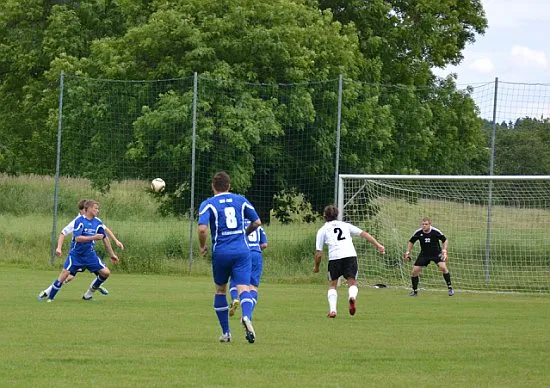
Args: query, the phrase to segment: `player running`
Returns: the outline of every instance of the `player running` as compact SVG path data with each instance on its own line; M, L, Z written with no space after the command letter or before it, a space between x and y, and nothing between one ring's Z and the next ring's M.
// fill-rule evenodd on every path
M349 313L353 316L356 311L356 299L358 294L357 279L358 268L357 255L351 236L360 236L376 247L380 253L385 254L385 248L372 236L367 232L349 223L343 222L338 220L338 208L332 205L328 205L324 210L324 218L326 222L318 231L316 237L316 245L315 260L313 272L319 272L319 267L323 254L323 245L327 243L328 249L328 295L329 311L328 318L335 318L337 314L337 290L339 276L343 276L347 280L348 288Z

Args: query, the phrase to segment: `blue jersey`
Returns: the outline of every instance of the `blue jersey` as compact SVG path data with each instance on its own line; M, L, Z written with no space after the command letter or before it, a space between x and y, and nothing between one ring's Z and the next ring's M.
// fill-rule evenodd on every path
M210 225L212 241L212 252L219 254L232 254L249 252L248 240L244 230L246 230L245 221L254 222L260 218L251 203L243 196L231 193L220 193L203 201L200 206L199 211L199 225Z
M248 240L249 246L251 251L260 252L261 254L262 250L260 246L267 243L267 238L265 233L262 227L258 227L255 231L248 235ZM245 221L245 229L250 224L249 220Z
M102 234L106 236L103 223L100 219L94 217L91 221L84 216L81 216L75 219L74 226L73 237L71 245L70 255L75 255L82 256L94 251L95 240L84 242L77 242L75 237L82 236L93 236L97 234Z

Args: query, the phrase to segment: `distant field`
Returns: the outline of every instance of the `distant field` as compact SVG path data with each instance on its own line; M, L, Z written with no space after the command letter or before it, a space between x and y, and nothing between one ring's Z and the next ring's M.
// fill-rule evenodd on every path
M220 331L213 309L213 287L209 277L115 274L106 284L112 294L105 297L99 295L91 303L79 299L91 280L91 274L80 274L74 282L62 288L53 304L36 301L36 294L57 276L57 271L27 270L4 264L0 276L2 318L0 322L0 385L14 387L96 387L241 386L338 387L343 386L412 387L540 387L549 385L550 373L548 366L550 299L542 296L464 293L459 291L452 299L442 292L425 292L416 298L407 297L404 289L360 289L357 315L351 318L346 311L346 288L340 288L338 317L333 320L326 319L327 307L325 285L262 284L254 321L258 341L251 345L246 342L243 331L235 318L231 320L234 342L227 344L217 342Z

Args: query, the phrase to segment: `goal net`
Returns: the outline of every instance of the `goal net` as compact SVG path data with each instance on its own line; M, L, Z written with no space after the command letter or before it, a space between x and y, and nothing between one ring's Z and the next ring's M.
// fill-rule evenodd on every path
M386 253L383 257L365 240L355 240L359 262L359 279L361 283L371 285L380 283L395 286L410 287L410 275L414 261L420 251L418 242L413 249L411 262L405 262L403 258L409 238L421 225L423 216L431 217L433 225L442 231L448 239L449 268L455 289L486 291L550 293L550 176L467 176L351 175L340 175L338 202L342 219L369 232L386 247ZM432 263L421 273L419 287L427 289L447 288L444 280L436 265Z

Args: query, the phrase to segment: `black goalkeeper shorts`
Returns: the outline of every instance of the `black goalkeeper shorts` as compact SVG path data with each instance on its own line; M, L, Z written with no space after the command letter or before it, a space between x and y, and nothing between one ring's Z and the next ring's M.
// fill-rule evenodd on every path
M413 265L423 267L427 267L430 262L432 261L437 265L438 263L443 261L439 255L434 256L419 256Z

